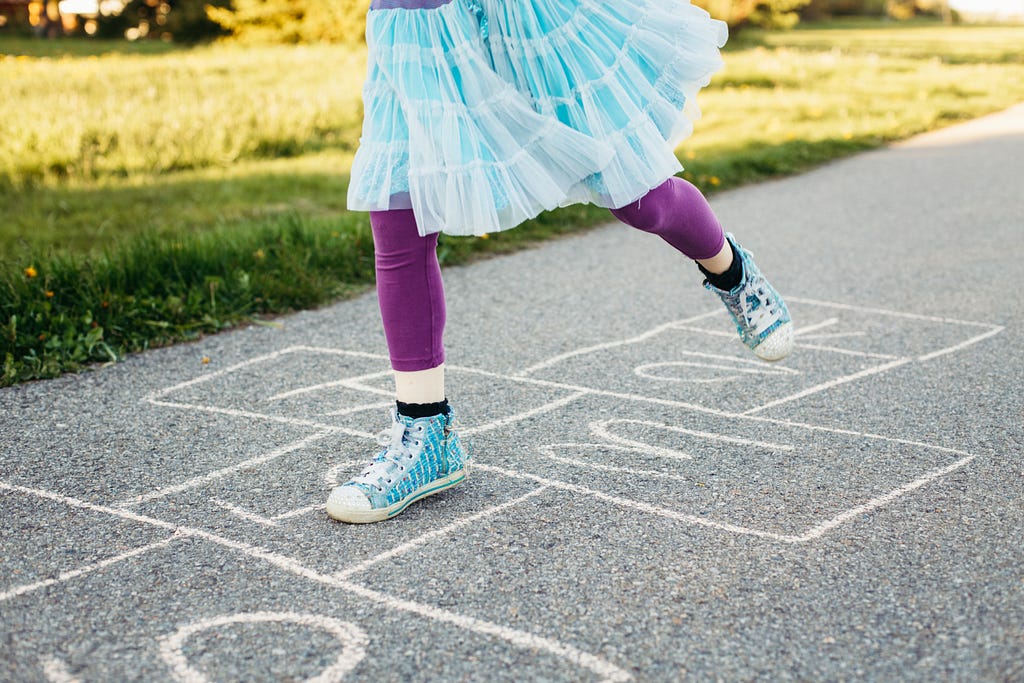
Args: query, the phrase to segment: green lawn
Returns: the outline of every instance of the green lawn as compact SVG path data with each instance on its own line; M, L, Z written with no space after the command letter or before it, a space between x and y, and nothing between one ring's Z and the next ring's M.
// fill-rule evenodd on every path
M347 173L358 137L364 52L335 46L241 48L225 44L183 50L170 45L0 39L0 77L6 96L0 100L0 334L1 383L54 375L90 361L120 357L123 353L216 330L254 316L321 304L364 287L373 278L366 216L344 211ZM834 24L775 33L746 32L726 50L726 67L700 97L704 118L678 152L689 177L708 192L803 169L820 162L1024 102L1024 27L953 27L861 22L852 28ZM483 252L504 251L606 219L607 213L592 207L575 207L548 214L522 228L485 239L444 239L441 255L450 264Z

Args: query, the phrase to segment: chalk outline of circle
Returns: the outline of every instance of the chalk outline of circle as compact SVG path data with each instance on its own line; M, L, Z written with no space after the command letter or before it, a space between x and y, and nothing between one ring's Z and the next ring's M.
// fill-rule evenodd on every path
M615 434L610 431L612 425L627 424L638 425L712 441L718 441L746 446L752 446L771 450L787 452L795 450L793 446L788 444L780 444L710 432L700 431L652 421L624 418L614 418L591 422L589 426L591 433L595 436L603 439L608 443L621 445L658 456L684 460L694 460L693 455L677 450L658 446Z
M322 615L293 613L255 612L214 617L181 627L174 633L161 638L160 654L164 661L171 667L174 677L186 683L204 683L210 679L191 667L182 650L186 640L199 632L226 625L253 623L292 623L322 629L333 634L342 645L342 651L335 663L325 669L315 677L308 679L307 683L338 683L364 659L369 638L363 630L351 623Z
M799 374L787 368L747 368L734 365L721 365L691 361L669 361L663 362L643 364L635 367L633 371L635 375L644 378L667 382L705 384L731 381L741 378L742 374L769 375L776 375ZM679 367L681 366L702 368L716 370L723 370L734 373L742 373L717 377L705 378L689 378L665 376L655 374L650 370L666 367ZM735 363L745 363L740 359L736 359Z

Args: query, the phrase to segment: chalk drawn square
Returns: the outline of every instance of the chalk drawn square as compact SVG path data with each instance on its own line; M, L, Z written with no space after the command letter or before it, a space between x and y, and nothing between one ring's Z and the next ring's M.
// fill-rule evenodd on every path
M161 390L148 398L152 404L192 411L259 419L318 430L341 430L353 435L371 438L388 425L388 414L395 404L392 374L386 359L346 350L303 347L293 347L255 358L209 375ZM525 419L533 411L545 411L550 404L570 400L577 390L492 373L482 370L450 366L447 373L452 390L449 395L461 423L484 429Z
M0 549L0 602L63 580L61 576L85 566L97 566L120 556L130 556L139 550L169 537L171 532L140 523L116 519L100 512L69 507L61 502L38 497L34 489L19 490L16 486L10 485L0 490ZM68 535L68 528L88 529L88 533Z
M502 506L536 488L532 482L496 474L477 476L472 471L466 483L448 492L425 498L402 513L401 522L363 525L345 524L329 519L323 506L331 489L362 471L379 446L376 440L361 438L336 431L312 438L274 458L249 467L233 469L216 478L197 478L194 486L179 486L134 505L131 510L178 526L197 528L232 540L252 544L294 559L327 574L343 571L431 531Z
M670 322L623 340L615 340L567 352L525 368L519 376L614 393L638 395L738 412L757 411L842 383L880 374L913 362L922 362L966 347L1003 330L993 325L796 298L789 302L797 332L795 351L778 364L761 362L742 346L723 312L716 311L684 320Z
M525 478L563 489L568 495L594 497L609 505L731 533L745 534L787 542L804 542L819 537L959 469L977 456L962 451L890 436L739 415L723 415L654 404L615 402L591 397L561 408L549 417L561 426L558 440L551 439L551 432L524 423L513 432L494 434L491 446L509 455L502 463L487 459L477 469Z

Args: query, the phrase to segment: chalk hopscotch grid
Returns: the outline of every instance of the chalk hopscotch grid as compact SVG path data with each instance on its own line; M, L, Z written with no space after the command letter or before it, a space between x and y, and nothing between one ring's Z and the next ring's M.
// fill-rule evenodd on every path
M348 580L354 575L443 537L477 520L511 508L551 489L583 494L620 507L696 525L788 543L804 543L820 537L860 515L883 506L968 464L978 457L961 451L902 439L757 416L753 413L914 361L924 362L968 347L1003 331L1000 326L798 299L812 304L982 328L986 330L960 343L912 358L897 358L865 371L823 383L739 414L676 401L601 390L527 377L532 371L555 364L547 361L510 376L471 368L450 368L508 381L520 381L565 391L567 395L531 410L526 417L515 415L475 427L477 433L500 428L524 418L557 409L586 396L601 395L620 399L663 404L728 417L912 445L960 455L960 459L820 523L799 535L782 535L714 521L528 473L477 463L476 470L532 481L538 486L517 498L477 512L419 536L330 576L304 566L292 558L203 530L170 523L128 510L134 505L214 481L240 470L282 457L337 432L360 438L372 438L373 434L298 418L166 400L171 393L298 352L334 354L387 362L385 356L345 350L295 346L244 361L230 367L157 391L145 400L155 406L261 419L316 429L313 434L259 457L109 506L96 505L54 492L0 482L0 490L35 496L171 531L167 538L60 574L56 577L0 592L1 602L145 555L183 538L199 538L265 562L303 578L336 587L386 607L409 612L478 633L501 638L516 646L546 651L595 674L605 681L629 681L629 673L602 659L554 640L385 594ZM333 670L336 675L352 669L363 655L361 632L353 626L313 615L311 622L339 635L351 656L339 658ZM671 327L684 328L714 314L710 313L662 326L636 338L609 343L556 357L561 359L636 342ZM167 644L174 639L169 635L162 643L162 654L180 680L203 680L189 668L180 652ZM263 519L223 501L215 501L221 508L256 523L269 523L321 509L321 504ZM378 395L389 394L364 382L388 374L384 371L329 383ZM309 615L257 615L226 617L209 623L232 623L236 621L301 621ZM42 661L44 671L51 680L71 680L60 660L52 658ZM313 392L327 385L318 385L276 395L272 399ZM342 410L339 414L380 407L380 401ZM190 625L183 632L190 633L204 625ZM827 329L830 319L814 327ZM804 330L809 338L817 329ZM328 475L336 477L339 465Z
M542 404L530 410L462 430L468 436L498 429L551 411L588 396L601 396L632 402L660 404L737 420L746 420L913 446L960 456L953 464L929 471L908 483L814 526L801 534L780 534L714 521L659 508L660 514L691 523L793 543L813 540L839 525L966 465L977 457L965 452L910 440L759 416L755 413L913 362L925 362L979 342L1002 331L1003 327L989 324L791 297L792 302L909 320L980 328L984 331L960 343L914 357L899 357L851 352L867 357L874 356L888 361L852 374L830 380L739 413L730 412L692 403L600 389L530 377L531 373L570 358L641 342L670 329L695 329L715 335L729 334L692 326L696 323L722 314L717 309L682 320L664 324L630 338L602 343L555 356L512 375L450 364L449 371L467 373L502 381L519 382L564 392L564 396ZM229 414L317 428L317 434L262 456L120 503L125 507L204 484L243 468L263 463L302 448L309 443L337 432L370 440L374 435L338 426L290 417L197 404L170 401L165 398L177 391L219 378L256 364L270 362L295 353L329 354L386 362L386 356L355 351L308 346L293 346L163 389L146 399L156 406ZM274 395L269 400L307 394L337 386L389 397L391 392L366 383L387 376L390 371L384 370L291 390ZM829 318L801 330L805 337L824 336L837 319ZM261 517L222 502L221 507L257 523L273 525L278 519ZM340 414L389 405L390 401L356 406L332 413ZM320 505L283 514L291 516L319 510ZM556 483L581 493L590 490L563 482ZM527 473L504 471L507 476L531 478ZM615 441L615 437L607 433L605 441ZM856 331L832 336L857 335ZM838 347L837 352L851 353Z

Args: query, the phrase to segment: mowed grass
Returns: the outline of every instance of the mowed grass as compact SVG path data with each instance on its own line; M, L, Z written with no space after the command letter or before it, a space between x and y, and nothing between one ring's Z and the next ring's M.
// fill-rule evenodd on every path
M131 351L190 338L264 315L318 305L355 292L372 281L372 248L366 215L344 211L347 174L358 137L364 51L332 46L241 48L223 45L192 49L119 49L120 44L58 41L47 58L45 41L0 41L0 77L8 96L0 100L0 357L0 383L52 376L90 362L116 359ZM832 25L780 33L746 33L726 51L726 67L699 97L704 118L678 152L690 178L708 192L800 170L836 157L1024 102L1024 28L877 25L851 28ZM573 207L544 215L518 229L488 238L443 239L441 259L453 264L486 252L502 252L606 220L608 212L592 207Z

